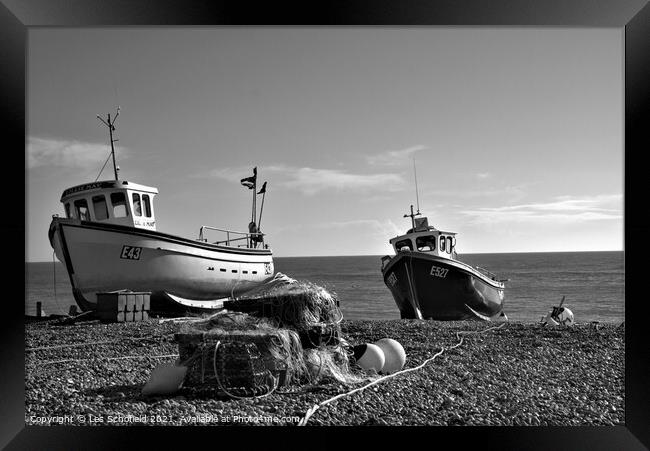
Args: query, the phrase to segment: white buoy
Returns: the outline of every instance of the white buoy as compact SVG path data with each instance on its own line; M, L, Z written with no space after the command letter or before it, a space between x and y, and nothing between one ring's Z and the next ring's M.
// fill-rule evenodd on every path
M544 320L547 325L551 325L555 326L560 325L570 326L574 324L574 316L573 312L569 309L564 307L558 307L560 308L555 308L549 311ZM553 312L557 309L560 312Z
M371 371L380 372L385 363L385 356L383 350L378 346L374 344L362 344L353 347L354 357L358 365L363 369L367 371Z
M406 360L406 354L404 349L400 343L393 339L389 338L384 338L374 343L383 350L385 358L385 362L380 372L390 374L400 370L404 367Z
M142 394L146 395L157 394L171 394L176 392L180 387L186 374L188 368L185 366L179 366L172 364L160 364L152 372L149 380L142 390Z

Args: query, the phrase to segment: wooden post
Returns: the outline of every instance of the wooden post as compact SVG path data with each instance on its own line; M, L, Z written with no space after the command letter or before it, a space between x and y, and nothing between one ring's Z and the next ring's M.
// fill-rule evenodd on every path
M40 301L39 300L36 304L36 315L38 318L42 317L42 302Z

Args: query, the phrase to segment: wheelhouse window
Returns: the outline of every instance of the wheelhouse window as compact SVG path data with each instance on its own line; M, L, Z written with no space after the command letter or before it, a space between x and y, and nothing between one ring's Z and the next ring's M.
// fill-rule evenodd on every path
M96 220L103 220L108 219L109 215L108 214L108 209L106 200L104 195L98 195L92 197L93 207Z
M67 218L71 218L72 216L71 217L70 203L65 203L65 213Z
M444 236L440 236L439 242L440 240L439 247L441 252L444 252L446 249L446 245L445 247L446 241L446 240Z
M142 202L144 206L144 210L145 214L146 217L150 217L152 216L151 209L150 196L146 194L142 194Z
M133 206L133 212L135 216L142 216L142 212L140 196L137 192L132 194Z
M436 247L436 237L431 235L426 236L421 236L416 238L416 244L418 251L434 251Z
M79 199L74 202L75 209L77 217L82 220L89 221L91 220L90 213L86 199Z
M452 237L447 237L446 242L447 240L447 253L451 253L452 251L453 244L452 241Z
M412 245L412 243L410 239L406 239L396 243L395 246L396 250L400 251L407 250L413 250Z
M116 218L127 217L128 215L127 205L125 193L121 192L116 192L111 194L111 201L113 208L113 216Z

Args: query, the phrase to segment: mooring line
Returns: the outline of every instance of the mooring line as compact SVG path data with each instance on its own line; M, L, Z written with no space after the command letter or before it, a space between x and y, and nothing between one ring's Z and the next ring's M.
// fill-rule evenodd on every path
M114 360L135 359L142 358L146 359L151 358L151 359L160 358L179 357L179 354L168 354L166 355L158 355L154 356L142 355L127 356L113 357L97 357L81 359L65 359L61 360L49 361L38 363L39 366L42 366L59 363L76 362L87 362L97 360Z
M464 339L463 335L479 334L504 327L506 323L502 323L501 325L492 327L481 331L462 331L456 332L457 339L458 337L460 342L449 348L443 348L432 357L424 361L423 363L416 367L405 369L395 373L384 376L361 387L357 388L345 393L340 394L312 406L298 424L298 426L305 426L310 417L320 408L341 398L348 396L377 384L383 381L396 376L421 369L427 364L442 354L446 351L452 350L462 345Z
M145 337L122 337L119 339L107 341L93 342L88 342L72 344L50 346L27 348L26 347L25 352L32 352L36 351L57 349L70 348L74 347L95 345L106 344L119 343L123 341L138 341L145 340L160 339L174 335L174 333L170 333L159 337L153 337L149 336Z

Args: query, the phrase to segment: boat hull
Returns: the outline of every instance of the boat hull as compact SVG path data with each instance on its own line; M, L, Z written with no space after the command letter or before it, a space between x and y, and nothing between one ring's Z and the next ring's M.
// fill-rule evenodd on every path
M214 309L219 307L222 299L250 290L272 277L274 270L271 250L265 249L255 249L220 246L161 233L112 224L105 224L54 217L50 225L49 236L51 244L59 260L65 263L72 285L74 297L81 309L90 310L96 308L96 293L116 290L153 291L152 301L156 299L165 300L166 307L175 303L193 309Z
M504 284L485 275L465 263L436 256L413 252L401 252L384 263L382 270L384 281L391 292L399 309L402 318L413 318L443 320L458 320L475 319L488 320L498 318L502 311L504 300Z

